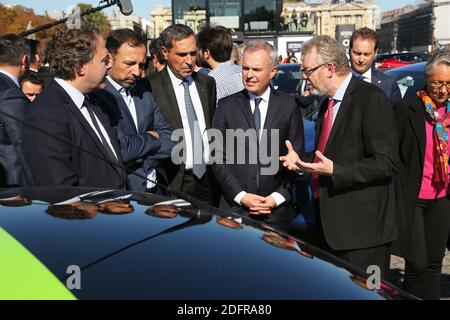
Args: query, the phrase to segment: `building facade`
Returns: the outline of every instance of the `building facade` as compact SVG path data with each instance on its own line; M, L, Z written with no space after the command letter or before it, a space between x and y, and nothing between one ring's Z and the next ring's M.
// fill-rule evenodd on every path
M152 26L151 22L139 16L133 15L126 16L114 10L108 14L107 18L111 25L111 29L114 30L118 29L127 28L135 31L144 35L150 36L152 33Z
M151 12L155 37L159 36L162 30L173 22L189 25L194 31L199 31L204 24L221 25L231 29L234 33L235 42L246 42L255 38L263 38L276 46L280 54L284 56L292 52L299 52L302 43L315 35L327 35L338 38L345 47L353 30L365 26L375 29L379 26L380 16L378 7L370 0L351 0L339 1L334 0L310 1L305 0L296 2L277 0L172 0L172 8L159 6Z
M386 12L382 16L380 38L380 52L427 51L431 52L437 48L444 49L450 49L450 23L449 19L450 13L450 1L439 0L425 1L415 6L409 6Z

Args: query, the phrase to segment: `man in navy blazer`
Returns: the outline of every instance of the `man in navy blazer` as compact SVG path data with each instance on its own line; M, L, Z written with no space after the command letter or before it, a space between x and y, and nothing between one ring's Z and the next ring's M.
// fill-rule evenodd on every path
M160 160L170 158L171 152L174 145L171 139L171 130L155 102L151 93L139 82L146 60L146 51L145 40L137 33L129 29L119 29L111 32L106 41L106 46L113 58L113 64L108 73L106 84L106 89L95 92L92 96L102 105L109 114L112 125L117 127L123 161L132 171L128 175L131 190L142 192L163 192L154 182L158 181L165 185L168 185L166 174L160 164Z
M25 41L21 38L15 35L5 35L0 38L0 111L19 119L22 120L29 103L27 99L20 89L19 85L18 78L24 74L27 63ZM0 113L0 186L27 185L31 182L31 178L23 157L21 150L21 142L22 124L14 119Z
M395 79L373 68L373 62L378 51L378 36L375 31L366 27L364 27L355 31L352 35L350 42L350 50L349 48L350 61L353 75L367 82L375 85L382 90L391 102L392 106L401 101L402 97L397 83Z
M294 97L277 91L270 87L270 80L276 75L276 61L277 55L274 47L263 40L255 40L247 44L243 56L243 70L242 74L245 90L219 100L218 107L213 119L212 127L219 130L223 136L223 148L221 144L216 151L220 161L216 161L212 167L216 180L220 181L221 195L219 207L251 218L268 224L272 227L288 233L291 219L295 216L291 200L291 188L294 177L280 165L278 157L287 151L285 141L290 140L298 153L302 154L304 150L304 133L300 110L297 106ZM265 161L263 155L271 155ZM246 134L250 140L246 143ZM229 136L232 131L235 136Z

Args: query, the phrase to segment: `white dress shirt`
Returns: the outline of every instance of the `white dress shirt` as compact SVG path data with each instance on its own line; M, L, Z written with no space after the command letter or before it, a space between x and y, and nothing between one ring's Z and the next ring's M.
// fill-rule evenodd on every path
M170 77L177 101L179 110L181 116L186 146L186 160L185 169L190 170L193 168L193 149L190 129L185 104L183 80L180 79L175 76L169 67L167 67L168 72ZM200 130L202 134L203 142L203 158L206 164L209 160L209 144L208 137L206 133L206 125L202 106L198 91L192 77L190 76L186 79L189 83L189 91L196 114Z
M368 70L364 73L362 75L352 69L352 72L355 77L362 77L363 81L370 83L371 83L372 71L371 67L369 70Z
M131 94L127 94L127 92L124 87L123 87L115 81L108 75L107 77L110 82L116 90L120 93L128 108L132 117L135 126L138 133L139 133L136 108L134 100ZM147 189L151 189L156 186L155 182L157 182L157 177L156 170L152 168L147 175Z
M267 115L271 90L270 85L265 92L259 97L262 99L259 105L259 108L261 116L261 123L260 127L261 129L259 135L259 139L261 140L262 135L266 117ZM281 194L277 192L273 192L271 195L275 200L277 207L286 201L286 200ZM255 107L255 99L257 96L249 92L250 103L252 115L254 113ZM241 205L241 199L248 193L245 191L240 191L233 200L238 204Z
M59 78L54 77L55 81L59 84L70 97L71 99L80 111L89 124L96 134L100 142L103 144L101 137L99 133L96 129L94 125L87 109L83 104L85 97L80 91L64 80ZM98 124L101 131L116 159L118 159L116 152L112 144L109 136L96 114L95 116Z

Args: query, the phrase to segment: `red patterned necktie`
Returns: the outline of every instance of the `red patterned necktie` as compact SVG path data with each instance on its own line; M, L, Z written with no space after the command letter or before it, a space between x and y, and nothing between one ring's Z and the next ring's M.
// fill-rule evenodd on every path
M318 145L316 150L321 152L323 154L326 147L333 123L333 108L335 104L335 99L329 99L328 106L327 110L325 114L322 126ZM319 175L316 173L312 173L311 176L312 187L314 198L318 199L319 183ZM313 163L319 162L319 158L315 155Z

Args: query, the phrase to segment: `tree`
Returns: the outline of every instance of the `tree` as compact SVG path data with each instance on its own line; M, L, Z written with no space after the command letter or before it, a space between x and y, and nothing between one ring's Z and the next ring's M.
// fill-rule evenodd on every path
M111 25L106 16L103 12L99 11L99 12L89 14L82 17L82 22L87 22L96 26L99 28L103 36L105 37L110 33L111 29ZM84 12L89 10L93 8L90 4L79 3L77 6L79 7L81 12Z
M8 8L0 4L0 35L11 33L18 34L25 31L30 22L34 28L35 27L54 21L53 19L35 14L33 10L28 8L25 8L21 6L16 6ZM49 38L53 34L53 30L47 29L36 34L36 39L42 39Z

